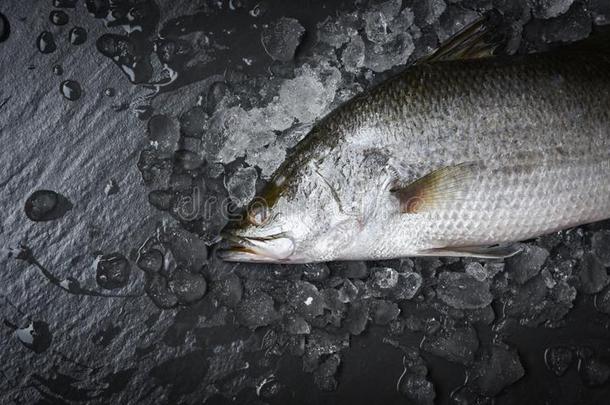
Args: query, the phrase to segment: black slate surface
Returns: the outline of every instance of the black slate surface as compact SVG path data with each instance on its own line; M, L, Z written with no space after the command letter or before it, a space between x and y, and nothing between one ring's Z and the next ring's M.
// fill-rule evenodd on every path
M478 16L495 9L509 31L508 52L531 52L584 38L610 21L610 7L601 0L513 1L475 1L411 0L386 2L87 0L22 1L6 0L0 3L0 137L2 141L0 297L2 315L0 391L3 403L49 404L102 403L318 404L495 403L603 404L610 400L610 289L607 271L610 264L610 223L593 224L530 241L523 257L500 264L447 259L299 266L268 266L221 263L213 255L213 240L224 223L223 202L246 200L265 180L307 128L336 105L406 66ZM462 282L468 291L451 288Z

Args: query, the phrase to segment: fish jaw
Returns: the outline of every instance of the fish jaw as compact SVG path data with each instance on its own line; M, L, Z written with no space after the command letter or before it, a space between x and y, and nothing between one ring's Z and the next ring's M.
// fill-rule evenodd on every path
M222 234L223 239L229 242L230 246L224 249L220 249L217 253L220 258L225 261L238 262L273 263L283 263L292 262L291 257L295 250L295 242L290 238L285 236L279 235L261 238L239 236L229 233Z

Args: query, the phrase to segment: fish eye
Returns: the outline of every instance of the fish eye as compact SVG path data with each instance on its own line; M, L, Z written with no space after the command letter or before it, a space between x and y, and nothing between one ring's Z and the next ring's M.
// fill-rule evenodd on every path
M250 223L256 226L262 226L268 221L269 217L269 210L267 206L263 201L256 200L249 206L247 216Z

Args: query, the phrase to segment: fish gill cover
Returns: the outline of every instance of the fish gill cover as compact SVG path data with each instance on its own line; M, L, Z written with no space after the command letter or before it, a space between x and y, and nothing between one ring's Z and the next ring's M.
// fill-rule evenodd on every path
M525 243L521 254L503 262L445 258L293 265L226 264L208 253L233 209L247 204L313 124L338 105L433 51L439 44L491 9L499 13L508 32L506 51L523 54L582 39L610 21L610 6L603 0L456 1L430 0L340 2L92 0L61 0L30 2L13 0L0 3L0 135L2 139L2 254L0 276L3 326L0 390L3 403L393 403L513 403L519 400L553 403L601 403L610 396L610 279L610 226L607 221L560 232Z

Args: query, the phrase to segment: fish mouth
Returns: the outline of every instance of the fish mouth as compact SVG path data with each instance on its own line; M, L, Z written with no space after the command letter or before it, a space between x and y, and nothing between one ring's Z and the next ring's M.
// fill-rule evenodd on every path
M217 252L218 257L225 261L238 262L277 263L287 263L294 250L294 244L293 240L283 234L279 234L262 237L246 237L226 232L221 234L222 239L228 243L227 247L219 249Z

